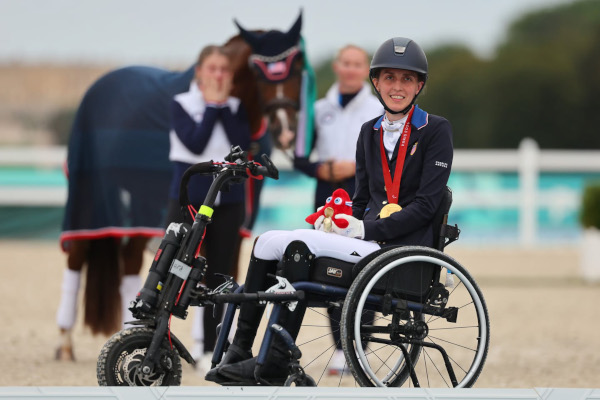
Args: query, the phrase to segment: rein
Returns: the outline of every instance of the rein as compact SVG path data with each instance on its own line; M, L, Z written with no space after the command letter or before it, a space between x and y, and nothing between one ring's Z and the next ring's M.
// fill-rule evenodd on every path
M294 70L293 64L296 59L303 54L299 46L295 45L274 56L266 56L258 54L253 54L249 56L248 61L249 65L257 74L258 78L265 82L276 85L276 97L267 102L261 97L260 101L263 106L263 110L268 113L283 108L290 108L297 111L301 108L299 102L289 98L284 95L283 86L285 81L294 76L301 74L301 71Z

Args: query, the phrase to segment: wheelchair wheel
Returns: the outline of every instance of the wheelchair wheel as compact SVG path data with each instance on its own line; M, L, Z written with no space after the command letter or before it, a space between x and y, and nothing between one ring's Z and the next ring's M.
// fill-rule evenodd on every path
M480 290L470 274L455 260L439 251L423 247L400 247L381 254L368 264L355 279L348 293L342 310L341 333L343 350L351 371L360 386L414 387L471 387L481 373L487 354L489 343L489 320L486 305ZM375 312L375 316L367 323L361 316L366 312ZM454 281L451 285L444 285L448 272Z
M99 386L176 386L180 385L182 376L182 369L180 357L176 349L171 349L166 339L161 346L161 365L163 370L147 375L142 374L139 368L143 361L147 350L152 340L154 330L143 327L124 329L114 334L103 347L97 361L97 377Z

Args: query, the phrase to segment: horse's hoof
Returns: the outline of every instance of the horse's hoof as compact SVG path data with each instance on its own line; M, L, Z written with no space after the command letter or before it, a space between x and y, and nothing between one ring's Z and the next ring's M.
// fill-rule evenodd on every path
M73 353L73 348L68 346L59 346L56 350L55 356L55 360L60 361L71 361L71 362L75 361L74 352Z

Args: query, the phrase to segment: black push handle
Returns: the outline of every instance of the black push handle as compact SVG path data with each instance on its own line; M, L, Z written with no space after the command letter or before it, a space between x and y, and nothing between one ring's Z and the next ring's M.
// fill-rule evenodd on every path
M279 179L279 172L278 170L267 154L263 154L262 156L263 164L265 165L260 166L256 166L256 172L252 171L253 175L260 175L268 177L277 180Z
M265 154L262 155L263 165L259 165L252 161L248 161L247 152L243 151L239 146L232 146L230 153L224 158L230 164L224 165L212 161L198 163L191 166L185 171L180 182L179 193L179 202L182 207L186 207L190 204L187 186L191 177L198 174L209 175L217 173L224 169L228 170L230 174L247 178L247 172L254 177L265 176L277 180L279 177L279 171L268 156ZM221 190L218 186L215 191Z
M188 204L190 204L188 194L187 186L189 181L192 176L200 174L211 174L218 171L218 167L214 165L212 159L211 161L199 163L193 165L188 168L184 173L181 180L179 190L179 202L182 207L187 207Z

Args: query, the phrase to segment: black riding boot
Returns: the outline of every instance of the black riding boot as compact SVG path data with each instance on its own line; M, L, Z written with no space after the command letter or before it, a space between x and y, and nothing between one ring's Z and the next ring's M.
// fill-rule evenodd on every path
M218 383L223 383L230 380L219 377L218 368L225 365L235 363L252 358L252 347L265 307L255 302L247 302L241 304L240 311L238 316L237 327L233 341L217 367L210 370L205 377L206 380ZM278 261L264 260L256 258L252 255L249 265L244 288L244 293L254 293L265 290L271 286L267 278L267 274L275 274Z
M260 370L260 378L272 385L279 386L283 385L289 374L289 364L291 360L291 353L289 348L279 335L275 334L274 338L265 363ZM255 370L257 361L256 357L233 364L225 365L219 368L218 373L233 382L244 384L255 384ZM302 322L306 308L305 303L299 302L294 312L291 312L284 306L279 319L279 324L287 330L294 340L297 338Z

